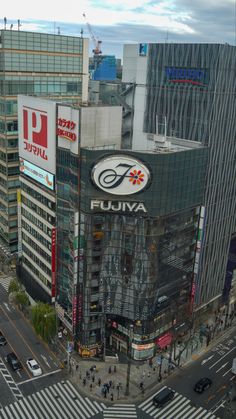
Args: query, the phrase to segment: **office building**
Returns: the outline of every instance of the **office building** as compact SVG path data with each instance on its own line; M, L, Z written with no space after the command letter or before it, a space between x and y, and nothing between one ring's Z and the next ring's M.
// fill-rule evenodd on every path
M130 147L134 150L149 150L153 148L153 135L157 133L162 134L166 131L167 136L198 142L209 148L209 158L205 183L205 192L203 206L201 213L201 233L198 244L198 252L195 267L195 310L203 308L210 304L210 308L214 310L223 304L228 305L233 273L232 263L228 263L229 258L234 258L231 249L235 248L231 242L235 239L236 229L236 218L235 207L236 203L235 182L236 169L235 160L236 146L235 137L236 133L235 114L236 110L235 101L235 94L236 82L235 76L236 60L236 48L227 44L150 44L128 45L124 46L123 76L122 80L126 85L126 100L132 107L132 111L127 115L125 120Z
M88 82L88 40L77 37L10 30L0 30L0 162L0 237L4 248L11 252L17 252L17 189L19 185L18 127L17 114L17 95L22 94L53 98L59 101L74 103L87 102Z

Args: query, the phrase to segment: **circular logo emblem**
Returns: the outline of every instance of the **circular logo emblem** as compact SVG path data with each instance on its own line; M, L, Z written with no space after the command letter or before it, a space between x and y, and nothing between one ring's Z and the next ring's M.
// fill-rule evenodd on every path
M146 187L150 178L150 173L147 167L141 162L132 156L114 155L102 159L96 164L92 170L92 180L97 187L104 191L114 195L130 195L139 192Z

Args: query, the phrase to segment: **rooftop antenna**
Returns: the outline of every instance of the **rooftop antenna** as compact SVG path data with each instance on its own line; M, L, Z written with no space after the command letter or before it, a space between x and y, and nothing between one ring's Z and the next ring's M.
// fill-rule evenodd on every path
M17 21L18 29L19 32L20 28L22 25L20 22L20 19L18 19Z
M60 35L60 27L57 27L58 33L56 34Z
M81 38L83 38L83 29L82 27L80 32Z
M14 29L13 28L13 24L10 25L10 30Z
M4 28L6 31L7 20L6 16L5 18L4 16Z

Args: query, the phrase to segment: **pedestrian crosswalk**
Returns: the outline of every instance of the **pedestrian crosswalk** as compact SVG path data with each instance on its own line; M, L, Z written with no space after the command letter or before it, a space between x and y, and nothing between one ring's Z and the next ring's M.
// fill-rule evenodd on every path
M82 397L70 382L71 381L65 380L39 391L18 401L0 409L0 418L5 419L46 419L87 419L91 418L99 413L103 412L106 407L103 403L99 403L96 401L92 401L87 397Z
M158 394L162 389L167 386L163 386L158 392L154 394L139 405L138 408L140 409L150 416L150 418L167 419L217 419L215 415L211 412L201 407L194 406L192 402L187 398L179 393L175 392L175 396L174 399L160 409L154 406L152 400L155 394Z
M0 284L8 293L9 285L10 283L13 278L8 276L0 276Z
M136 408L137 407L133 404L114 404L114 405L106 409L103 414L103 419L113 419L117 418L124 419L136 419L138 418Z
M2 359L0 357L0 371L3 377L11 391L14 396L16 400L21 399L23 396L18 386L14 381L8 370L5 365Z

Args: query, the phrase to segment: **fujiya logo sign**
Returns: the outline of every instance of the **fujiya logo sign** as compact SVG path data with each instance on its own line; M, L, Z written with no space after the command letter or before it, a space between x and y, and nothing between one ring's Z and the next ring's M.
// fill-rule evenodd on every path
M91 177L95 185L100 189L114 195L129 195L137 193L144 189L147 185L150 179L150 173L147 167L137 159L131 156L117 155L105 157L94 166Z
M91 210L107 211L116 212L142 212L146 213L147 211L144 204L141 202L133 202L119 201L115 201L91 200L90 207Z
M48 160L47 147L48 149L48 119L46 111L36 109L25 106L23 106L23 130L24 150L35 155L44 160Z

